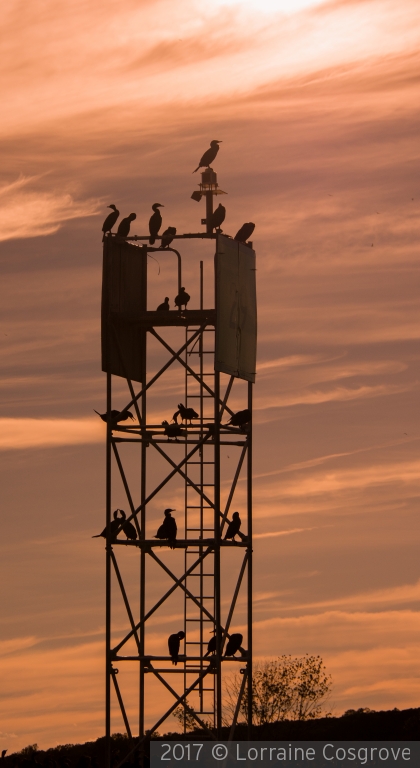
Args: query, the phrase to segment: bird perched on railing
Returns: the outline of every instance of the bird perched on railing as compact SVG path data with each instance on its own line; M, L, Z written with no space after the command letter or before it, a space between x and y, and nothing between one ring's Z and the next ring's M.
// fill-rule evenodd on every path
M110 423L118 423L126 420L129 418L134 421L134 417L131 412L126 410L120 411L112 409L110 413ZM97 413L106 424L108 420L108 413L100 414L97 410L93 409L95 413Z
M184 287L181 287L180 292L175 298L174 301L175 307L176 305L181 312L182 306L185 306L185 310L187 305L190 300L190 295L186 292Z
M241 427L245 425L251 421L251 412L248 408L238 412L232 415L230 419L227 423L228 426L237 426Z
M174 543L176 539L177 533L177 525L175 520L170 513L177 510L167 508L169 509L164 509L164 520L162 524L159 528L154 538L161 539L165 539L169 540L169 546L174 549Z
M237 241L244 243L247 241L252 234L255 228L255 223L249 222L242 225L242 226L236 234L234 238Z
M127 538L131 540L137 540L137 532L135 527L130 521L126 521L126 514L124 510L120 509L115 511L121 513L120 521L121 527Z
M173 424L169 424L165 419L162 423L162 426L164 426L164 434L167 435L168 439L173 438L178 442L177 437L186 437L186 432L181 427L178 423Z
M121 237L128 237L130 230L130 226L132 221L136 219L136 213L130 213L126 218L122 219L118 227L117 234Z
M156 311L168 311L170 310L169 301L169 297L165 297L165 299L163 303L162 303L158 306Z
M241 525L241 520L238 512L236 510L232 516L232 521L229 523L228 528L224 537L224 540L232 539L234 542L236 534L238 535Z
M177 418L180 414L182 421L189 421L191 425L191 420L199 418L199 416L193 408L186 408L182 403L178 403L178 411L175 412L173 416L173 420L177 425Z
M226 215L226 208L220 203L213 213L211 219L211 225L212 229L217 228L220 232L220 225L224 222Z
M5 757L8 750L7 749L3 749L1 753L1 757L2 761L5 760Z
M217 641L216 636L216 630L213 630L213 637L209 640L206 653L204 654L204 658L211 654L216 652ZM218 633L221 641L223 633L221 629L220 628Z
M103 224L102 229L104 235L112 230L113 227L119 217L120 213L114 204L112 204L107 207L113 209L111 213L107 216Z
M223 142L216 140L212 140L210 143L210 147L203 155L200 160L199 165L193 172L194 173L198 171L202 167L209 167L216 157L219 150L219 144Z
M162 217L160 211L158 210L160 207L164 207L162 204L156 203L152 205L153 213L149 220L149 229L150 235L149 240L149 244L152 245L154 244L157 236L162 225Z
M185 634L182 630L177 633L171 634L168 639L168 647L170 656L172 660L172 664L176 666L178 662L179 658L180 641L185 638Z
M174 227L169 227L163 232L161 240L161 248L168 248L169 246L172 242L176 233L176 228Z
M233 633L230 637L227 644L224 656L234 656L236 652L240 649L243 639L243 635L239 633Z
M118 517L118 513L120 510L116 509L113 514L113 519L109 525L110 537L113 538L117 535L118 531L119 531L122 520ZM96 535L92 536L92 538L101 537L106 538L107 532L107 527L105 527L101 533Z

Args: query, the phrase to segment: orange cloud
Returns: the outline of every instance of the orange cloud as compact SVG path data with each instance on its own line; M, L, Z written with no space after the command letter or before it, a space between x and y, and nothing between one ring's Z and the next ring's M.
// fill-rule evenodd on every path
M83 202L75 202L71 195L52 192L44 192L34 189L27 189L37 181L36 177L21 177L15 181L0 187L0 197L4 219L0 234L0 241L18 238L26 238L44 236L56 232L64 221L96 215L100 204L97 200L87 200Z

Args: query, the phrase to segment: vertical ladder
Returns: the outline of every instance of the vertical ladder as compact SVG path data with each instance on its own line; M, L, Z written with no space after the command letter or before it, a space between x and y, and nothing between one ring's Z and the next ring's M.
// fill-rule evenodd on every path
M214 327L208 326L202 330L195 345L186 349L186 362L199 378L199 382L187 369L185 377L185 406L193 408L200 415L187 430L192 439L200 440L206 435L208 427L214 420L214 397L203 387L204 381L214 392ZM200 607L186 594L184 600L184 612L185 650L186 656L203 657L215 626L206 614L204 608L213 616L215 611L214 572L214 554L210 553L187 578L186 586L199 603ZM185 471L200 491L206 495L209 501L203 499L189 483L185 481L185 539L214 539L214 512L210 502L214 502L214 447L212 441L206 441L187 464ZM209 721L214 728L215 698L215 678L213 674L208 674L189 698L190 704L201 719ZM185 548L185 573L205 551L206 545L195 544ZM185 689L193 681L188 678L188 669L203 671L209 663L201 661L186 661L184 677ZM189 326L186 330L186 342L199 328ZM191 447L186 444L186 454Z

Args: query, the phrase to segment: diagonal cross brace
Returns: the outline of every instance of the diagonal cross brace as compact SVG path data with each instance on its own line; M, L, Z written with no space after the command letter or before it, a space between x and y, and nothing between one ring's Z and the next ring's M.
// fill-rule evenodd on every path
M146 385L137 395L132 396L132 400L128 404L123 410L127 410L139 400L142 396L156 381L178 358L181 354L202 332L206 326L202 325L184 344L177 353L174 352L172 357L150 380Z
M190 452L176 467L154 490L143 503L139 505L131 515L127 518L127 522L131 521L147 504L152 500L169 481L183 465L187 463L191 458L210 437L210 433L208 433L200 440Z
M170 345L153 329L150 329L150 333L173 355L177 357L176 358L185 368L191 376L193 376L200 385L215 399L215 393L200 377L180 356L182 350L178 353L174 352ZM223 402L219 398L219 403L222 407L222 414L224 409L228 410L231 415L233 415L233 411L226 405L227 396Z
M200 556L180 578L176 579L175 583L165 594L148 612L144 617L144 619L137 624L134 628L111 652L115 655L128 640L146 621L166 600L188 576L205 558L212 551L212 547L208 547L204 553Z

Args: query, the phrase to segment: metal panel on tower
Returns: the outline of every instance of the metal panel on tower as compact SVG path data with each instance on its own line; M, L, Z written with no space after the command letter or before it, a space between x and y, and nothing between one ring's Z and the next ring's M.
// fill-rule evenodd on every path
M216 275L216 329L215 370L226 373L253 383L256 375L256 338L257 332L255 263L256 259L254 250L246 245L223 235L218 234L215 269Z

